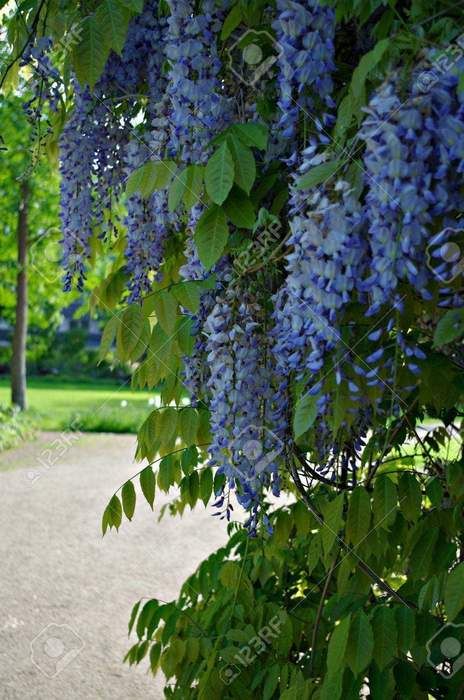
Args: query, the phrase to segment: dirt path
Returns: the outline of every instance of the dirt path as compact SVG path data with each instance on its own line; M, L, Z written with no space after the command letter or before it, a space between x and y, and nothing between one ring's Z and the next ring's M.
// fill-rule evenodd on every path
M100 527L101 515L112 492L139 468L133 464L134 438L130 436L84 436L66 450L52 440L57 437L49 434L40 437L36 442L0 456L0 698L19 700L34 698L45 700L101 699L105 700L163 698L161 678L153 679L144 668L131 669L120 662L128 648L127 623L132 604L141 597L157 597L167 601L175 597L182 583L202 559L226 540L224 525L200 508L194 513L187 512L182 519L167 517L157 524L160 505L169 499L158 496L154 516L146 503L139 502L133 523L125 522L118 533L112 532L102 539Z

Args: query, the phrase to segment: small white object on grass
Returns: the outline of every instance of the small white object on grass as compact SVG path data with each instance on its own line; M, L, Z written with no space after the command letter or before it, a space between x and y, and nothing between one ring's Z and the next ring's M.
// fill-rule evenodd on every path
M125 408L126 406L127 408L128 404L127 400L122 400L120 403L121 407Z

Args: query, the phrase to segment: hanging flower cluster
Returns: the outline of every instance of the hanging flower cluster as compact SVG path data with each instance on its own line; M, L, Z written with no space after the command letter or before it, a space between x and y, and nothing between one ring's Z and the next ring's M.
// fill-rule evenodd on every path
M240 503L250 512L250 531L257 527L264 490L279 491L279 469L295 455L294 418L301 403L311 412L314 430L303 433L303 451L313 474L330 483L355 484L366 440L378 422L401 413L403 398L397 393L400 373L403 394L414 392L425 356L424 341L408 328L405 291L425 304L436 296L440 304L457 305L462 291L452 284L457 261L444 257L443 246L452 246L463 204L464 140L464 99L458 88L458 64L425 93L417 88L415 74L407 87L395 72L371 97L354 145L364 154L350 168L340 160L336 173L327 150L334 119L335 67L335 19L333 9L314 0L280 0L262 13L276 42L276 60L265 64L257 93L227 72L227 42L237 48L241 30L228 21L229 41L221 36L231 2L174 0L163 3L149 0L130 26L122 55L111 54L100 80L92 91L75 83L75 109L63 132L61 148L63 231L68 288L74 277L81 286L94 227L103 235L102 200L122 195L126 178L148 161L174 161L178 188L195 188L192 166L198 166L205 185L178 207L171 207L166 186L143 198L138 191L126 199L126 219L129 302L140 301L160 278L168 242L176 246L179 282L206 282L195 313L182 309L191 320L193 351L184 360L184 383L194 404L209 408L212 433L209 462L226 478L225 490L235 489ZM259 224L248 220L258 209L282 222L276 254L238 275L233 265L235 254L256 241ZM212 248L227 229L229 240L210 266L205 266L195 238L206 211L215 215L206 227ZM300 179L316 167L327 168L327 180L304 190ZM263 121L272 128L268 146L262 146ZM211 155L219 142L215 167L210 169ZM260 58L255 46L249 60ZM217 493L222 504L225 492Z

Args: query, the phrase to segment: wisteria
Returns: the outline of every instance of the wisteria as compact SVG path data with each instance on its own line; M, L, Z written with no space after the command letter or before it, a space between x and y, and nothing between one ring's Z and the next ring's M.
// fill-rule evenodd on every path
M314 142L329 144L328 131L333 122L333 87L332 74L334 70L334 44L335 24L333 10L329 7L322 7L317 1L303 2L295 2L291 0L277 0L278 17L273 24L279 49L279 66L278 81L280 96L277 104L280 112L280 117L278 123L279 135L292 145L293 154L289 162L297 161L297 138L300 123L305 124L306 130L316 132L317 136Z
M346 88L335 69L336 19L333 9L316 1L279 0L264 10L258 21L268 23L267 43L276 55L253 88L229 66L244 34L232 15L224 35L224 23L233 2L150 1L131 22L121 56L112 53L94 89L82 87L74 77L75 107L63 133L61 146L63 227L67 288L75 277L81 287L93 231L105 238L103 208L123 204L129 303L138 305L146 295L168 290L193 333L191 352L180 356L179 374L192 406L209 411L212 435L206 462L227 478L217 497L221 508L231 488L249 514L248 528L255 533L266 508L262 506L265 491L279 492L280 478L295 457L319 480L342 487L355 486L368 440L378 425L400 417L420 381L430 338L409 329L407 321L419 303L428 305L420 322L428 329L435 307L463 305L462 292L456 280L461 264L464 146L464 99L458 88L459 60L424 92L418 80L423 63L405 80L399 70L391 70L386 80L368 93L367 106L347 121L347 130L358 120L350 149L340 156L334 143L335 95ZM124 198L125 180L147 163L168 162L170 177L146 196L139 190ZM275 219L280 230L270 260L261 255L257 235L260 222ZM199 303L189 311L173 292L184 283L198 283ZM258 258L238 275L233 259L253 245ZM295 438L295 421L300 408L310 414L309 429ZM318 169L328 175L305 189L302 178ZM212 153L219 154L222 160L209 170ZM205 225L204 214L215 215Z

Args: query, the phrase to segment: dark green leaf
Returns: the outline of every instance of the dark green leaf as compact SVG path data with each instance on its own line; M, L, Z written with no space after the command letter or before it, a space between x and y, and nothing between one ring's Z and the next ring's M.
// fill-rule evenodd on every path
M224 21L221 31L220 37L222 41L225 41L240 24L242 20L242 10L240 4L235 4L232 8Z
M446 613L449 621L454 620L464 607L464 563L461 563L448 574L446 582L444 600Z
M216 263L223 253L228 240L229 231L225 214L221 208L213 204L202 216L198 222L195 234L195 240L197 247L199 258L208 271Z
M121 493L123 510L127 518L130 520L132 519L135 510L136 500L136 494L135 489L133 483L129 480L123 485Z
M434 335L434 346L439 347L452 342L460 338L464 335L464 308L449 310L440 320L436 328Z
M235 169L234 168L234 160L226 142L223 142L209 160L206 167L205 174L205 183L207 192L214 203L220 205L226 200L233 185Z
M154 473L151 466L147 466L140 474L140 484L142 492L147 501L152 509L153 509L156 485Z
M352 492L349 505L346 527L346 536L349 542L356 544L360 543L366 536L370 529L371 512L370 509L370 501L368 493L363 486L359 486Z
M208 503L212 493L213 483L213 474L211 468L207 468L202 471L200 479L200 497L206 507Z
M105 39L105 43L109 43L109 47L120 55L125 43L130 16L130 12L116 0L101 0L95 14L96 20L102 29Z
M245 145L249 147L254 147L264 151L267 149L268 138L269 134L268 129L264 124L250 122L243 124L236 124L231 127L231 132L239 138L243 143Z
M374 641L372 629L369 620L364 612L360 609L351 620L345 659L355 676L358 676L370 663L372 659L374 645Z
M250 199L243 191L236 187L234 187L231 192L223 207L226 214L233 224L239 228L245 228L252 229L256 220L256 212Z
M396 517L397 501L397 492L396 487L392 480L387 475L380 475L375 479L374 486L373 503L374 525L388 530L390 526L394 521Z
M252 188L256 178L256 165L254 156L250 148L244 145L242 141L237 138L230 137L226 140L230 150L228 151L233 159L235 175L235 182L246 194L250 194Z
M396 654L397 646L397 633L395 615L394 610L384 606L380 606L375 611L372 622L372 628L374 640L374 649L373 656L378 667L382 671L390 662Z

